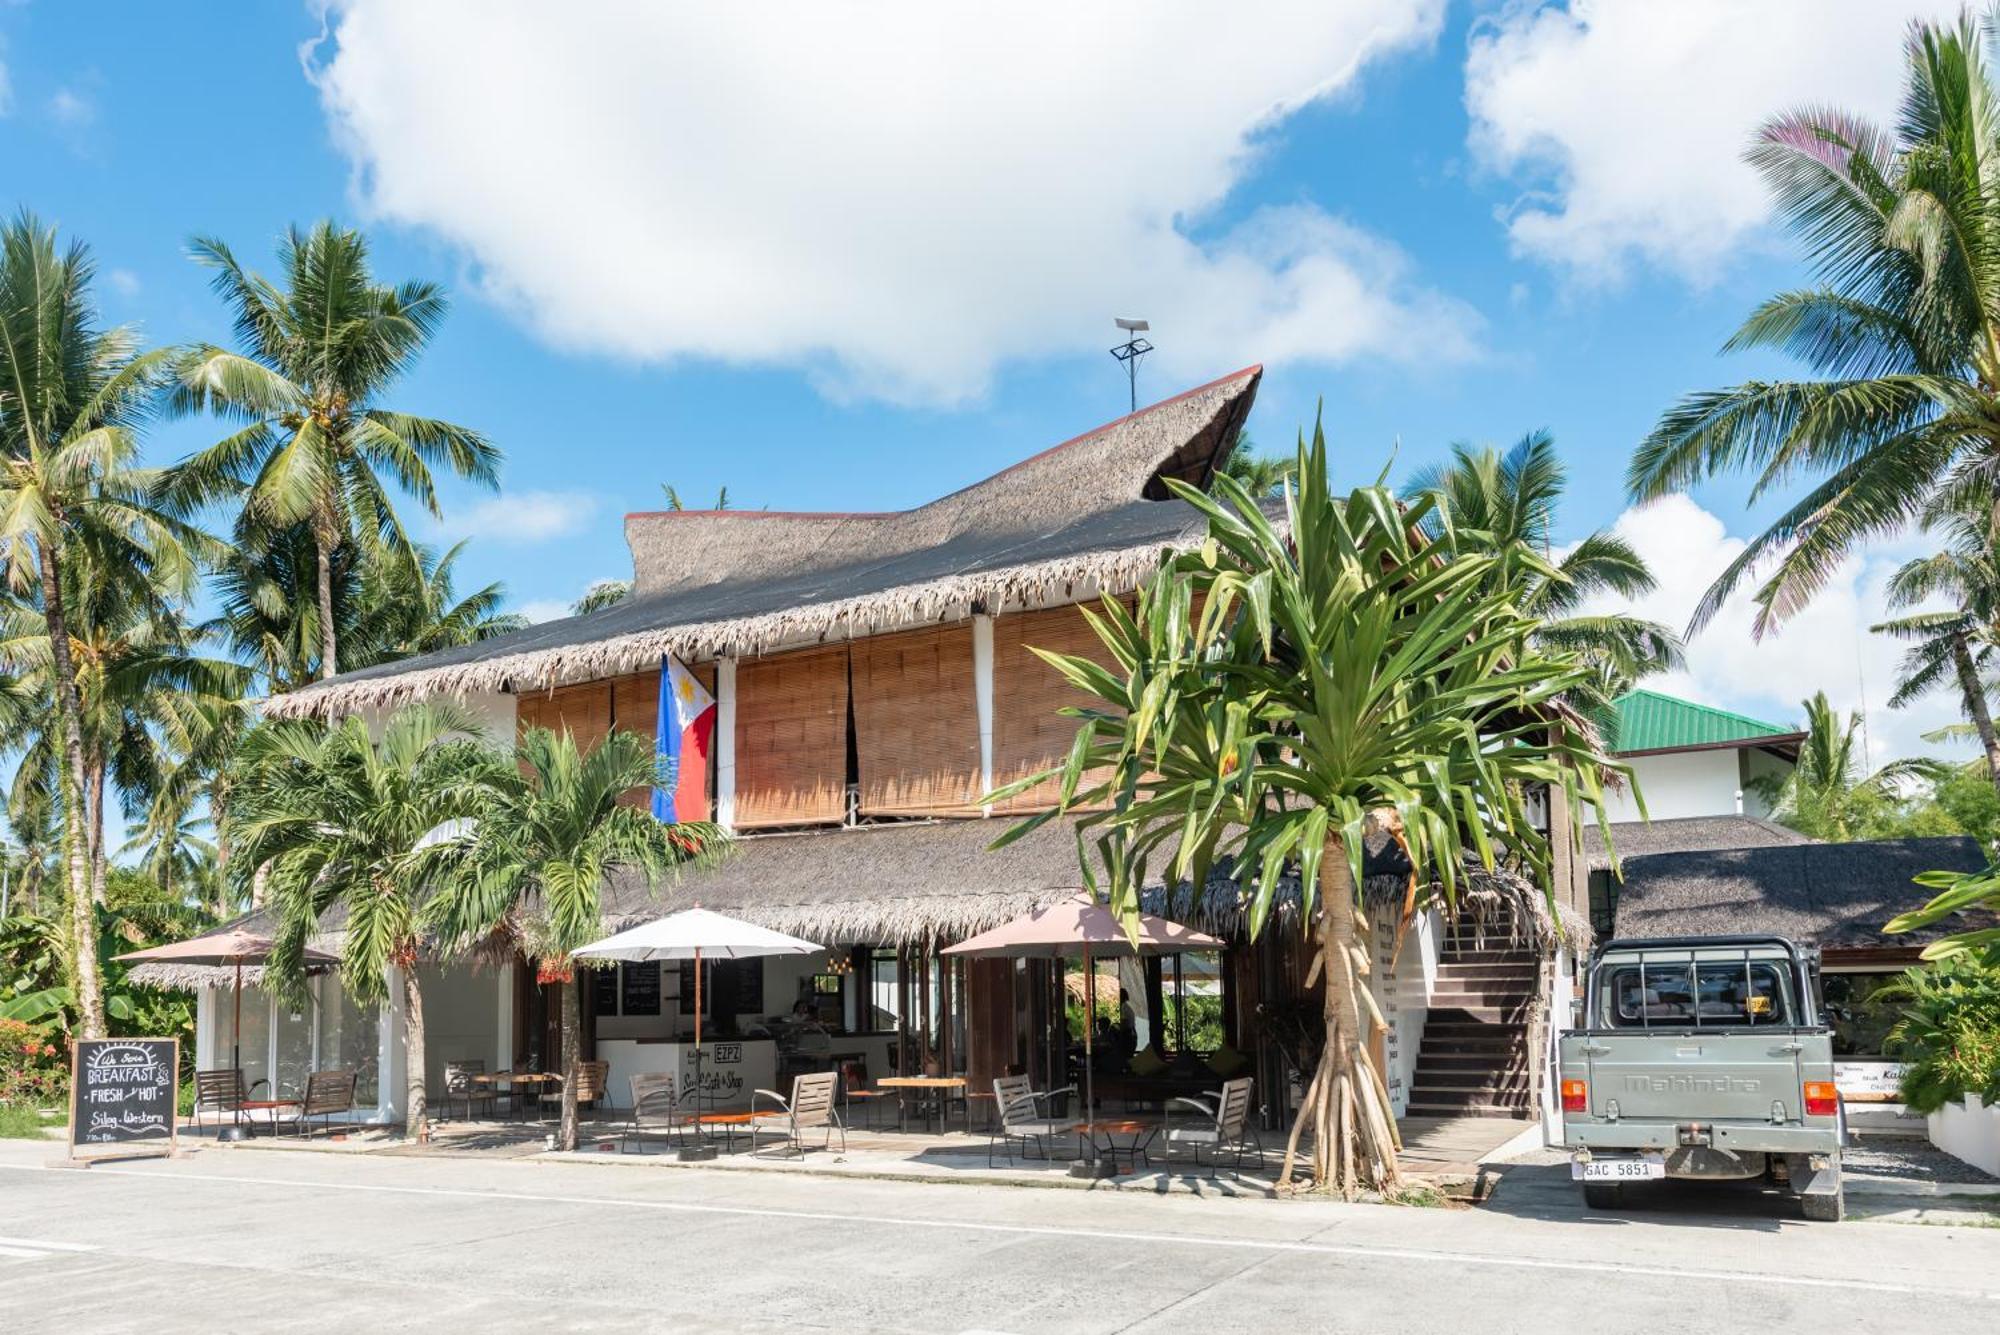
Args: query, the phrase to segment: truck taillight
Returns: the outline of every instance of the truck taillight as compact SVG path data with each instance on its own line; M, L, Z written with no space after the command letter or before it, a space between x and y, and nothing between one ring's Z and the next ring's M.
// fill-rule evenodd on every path
M1566 1079L1561 1082L1561 1093L1562 1111L1567 1112L1586 1112L1588 1105L1588 1092L1586 1080Z
M1808 1081L1803 1084L1803 1094L1805 1111L1808 1116L1832 1116L1838 1113L1838 1095L1834 1082Z

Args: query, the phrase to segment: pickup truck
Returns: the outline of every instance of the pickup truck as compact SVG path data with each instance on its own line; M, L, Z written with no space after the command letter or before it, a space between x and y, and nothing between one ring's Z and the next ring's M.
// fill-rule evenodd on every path
M1831 1036L1819 998L1817 956L1776 935L1614 940L1595 953L1575 1028L1558 1036L1562 1147L1572 1151L1572 1173L1591 1208L1616 1209L1634 1185L1667 1177L1716 1180L1762 1178L1791 1188L1806 1219L1836 1221L1845 1212L1840 1174L1846 1124L1835 1085Z

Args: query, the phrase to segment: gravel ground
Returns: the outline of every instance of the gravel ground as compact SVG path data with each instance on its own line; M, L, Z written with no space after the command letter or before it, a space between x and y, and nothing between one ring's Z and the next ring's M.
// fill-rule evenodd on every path
M1906 1138L1881 1138L1863 1136L1846 1150L1842 1161L1848 1173L1916 1182L1962 1184L1992 1184L2000 1181L1982 1170L1936 1148L1925 1141Z

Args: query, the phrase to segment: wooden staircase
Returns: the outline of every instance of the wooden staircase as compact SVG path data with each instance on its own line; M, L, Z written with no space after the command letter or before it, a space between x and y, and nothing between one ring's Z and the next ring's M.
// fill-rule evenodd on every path
M1462 914L1447 925L1406 1112L1411 1117L1507 1116L1527 1119L1535 1116L1529 1076L1528 1023L1537 985L1537 957L1532 949L1512 935L1512 921L1489 912L1482 923Z

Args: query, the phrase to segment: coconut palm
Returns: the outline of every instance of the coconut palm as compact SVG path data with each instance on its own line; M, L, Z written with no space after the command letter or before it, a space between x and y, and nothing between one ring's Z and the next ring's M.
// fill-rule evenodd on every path
M350 670L487 639L527 626L525 617L502 611L506 596L503 584L492 582L462 597L455 590L454 569L466 546L462 541L441 554L424 544L392 545L363 538L351 630L347 633L347 662Z
M424 281L380 286L369 273L366 242L360 233L322 222L306 232L290 229L278 247L284 287L243 269L224 242L203 238L193 242L194 258L216 270L213 286L233 312L240 353L206 345L191 350L178 359L173 404L180 411L213 410L246 425L175 468L164 494L182 513L223 497L241 497L246 523L267 531L305 524L313 538L320 677L333 676L340 666L334 591L336 553L363 533L405 541L384 475L435 515L439 513L432 470L443 466L460 478L495 487L500 454L483 436L468 427L388 409L380 400L431 339L447 308L442 289Z
M719 827L706 823L662 824L644 808L620 802L627 793L661 781L652 738L614 730L593 748L580 750L570 733L528 729L518 741L519 765L493 781L472 852L473 870L433 903L433 917L444 939L467 947L498 930L513 934L546 975L561 977L561 1061L564 1077L560 1146L574 1150L577 1136L576 1078L581 1039L581 1016L569 953L603 935L600 890L608 873L625 868L655 881L685 865L714 858L726 844Z
M1220 472L1234 479L1252 496L1262 498L1278 496L1295 475L1296 459L1291 455L1260 455L1246 430L1238 429Z
M80 243L59 248L55 231L24 212L0 230L0 559L15 597L36 601L50 649L49 696L59 741L57 788L64 817L74 985L84 1037L105 1033L101 988L95 959L90 865L83 806L87 783L83 713L67 602L79 560L148 581L164 592L185 595L197 576L198 537L149 504L154 478L138 469L136 426L145 414L161 354L142 354L130 329L100 327L91 293L93 263Z
M1902 707L1947 686L1957 691L1960 705L1982 749L1988 777L2000 790L2000 734L1996 733L1985 687L2000 643L2000 559L1996 559L1991 514L1982 508L1932 518L1929 527L1945 539L1943 548L1932 556L1910 560L1894 573L1886 590L1890 608L1911 609L1941 598L1951 605L1943 610L1921 610L1877 624L1872 629L1908 642L1891 707Z
M1405 487L1405 499L1431 498L1433 506L1422 527L1433 542L1455 529L1454 549L1497 551L1520 545L1551 556L1551 573L1516 562L1500 566L1522 581L1511 593L1518 610L1541 621L1533 640L1546 651L1570 654L1593 669L1593 678L1572 703L1599 718L1612 717L1607 705L1646 676L1680 666L1683 647L1671 628L1623 613L1581 614L1580 607L1597 594L1630 600L1654 591L1656 580L1639 553L1616 533L1597 529L1556 558L1551 555L1557 507L1568 480L1548 432L1528 434L1503 455L1493 449L1454 444L1449 464L1419 471Z
M1950 24L1918 23L1910 31L1902 112L1893 133L1843 112L1806 108L1766 124L1749 155L1806 251L1818 285L1776 295L1755 309L1724 350L1771 350L1807 364L1813 378L1753 382L1689 396L1666 413L1634 455L1627 478L1633 499L1649 500L1726 471L1755 470L1754 499L1806 477L1813 486L1732 562L1698 604L1692 624L1704 624L1745 579L1760 572L1755 630L1762 635L1795 613L1819 591L1857 544L1917 520L1944 489L1970 489L1991 509L2000 461L2000 94L1990 78L1985 32L1967 15Z
M1762 794L1771 802L1773 819L1816 838L1841 842L1866 836L1868 817L1913 785L1941 777L1946 767L1928 759L1899 759L1868 773L1861 752L1862 717L1857 710L1842 718L1822 690L1802 703L1806 713L1806 735L1796 764L1781 782L1763 785Z
M229 816L233 875L246 892L257 869L266 869L270 898L279 920L269 967L281 993L304 1005L303 948L337 909L341 914L340 982L357 1006L375 1008L386 1000L390 968L400 977L408 1068L406 1131L420 1137L427 1110L423 1003L417 961L438 955L426 939L425 915L432 896L448 894L465 866L468 834L492 787L513 770L511 757L470 737L472 719L456 707L424 702L390 715L376 742L359 716L327 727L310 721L275 721L253 731L243 745Z
M622 603L630 596L633 582L621 580L601 580L590 585L581 597L571 605L571 615L583 615Z
M1229 855L1245 885L1253 937L1269 923L1289 868L1298 872L1302 924L1314 935L1324 987L1324 1046L1288 1146L1283 1180L1290 1181L1300 1131L1314 1128L1312 1174L1324 1188L1397 1185L1393 1112L1367 1040L1382 1024L1360 976L1367 972L1366 915L1358 897L1365 838L1372 826L1401 842L1451 905L1469 860L1490 870L1500 863L1547 886L1551 849L1527 812L1531 794L1552 785L1568 795L1569 824L1551 837L1577 840L1584 807L1602 811L1597 745L1557 703L1586 680L1587 668L1534 645L1535 622L1510 601L1521 582L1503 568L1518 561L1552 577L1541 556L1524 548L1454 552L1421 539L1429 497L1403 507L1381 486L1335 497L1328 481L1324 438L1316 428L1310 447L1302 441L1283 528L1266 518L1256 498L1225 476L1207 493L1169 483L1207 522L1203 547L1168 559L1130 614L1112 600L1091 621L1113 658L1108 668L1081 657L1041 655L1102 706L1068 711L1082 720L1061 778L1059 811L1078 811L1079 846L1094 841L1112 909L1131 921L1150 871L1170 884L1203 885L1215 857ZM1013 827L1003 843L1057 816L1051 811Z

